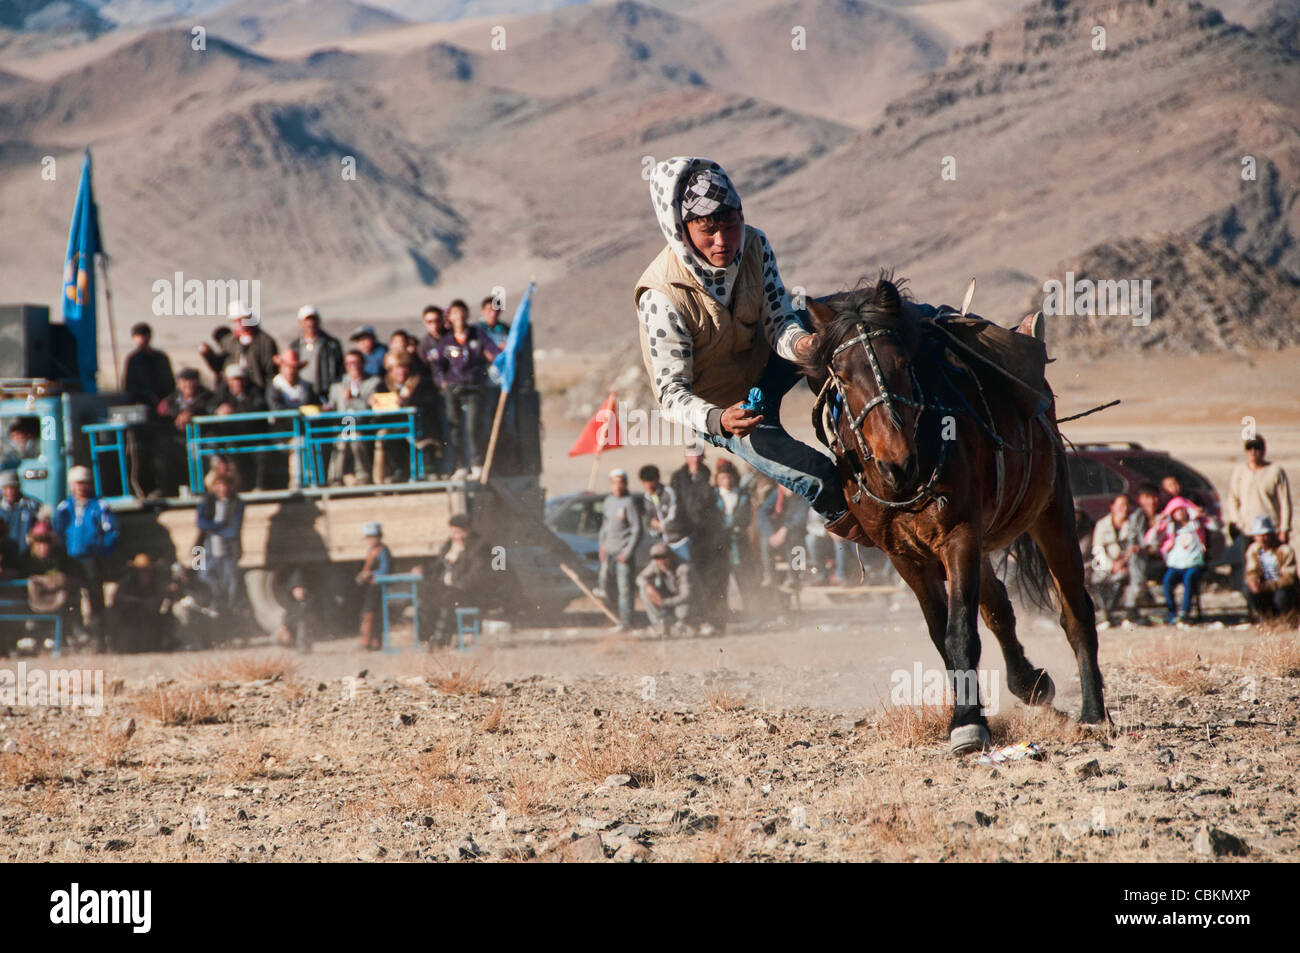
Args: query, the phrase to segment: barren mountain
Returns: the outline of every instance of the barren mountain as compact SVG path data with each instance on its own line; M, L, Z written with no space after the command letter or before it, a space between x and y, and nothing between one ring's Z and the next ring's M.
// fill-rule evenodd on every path
M204 24L210 32L248 47L287 41L299 45L324 45L344 38L396 28L406 23L405 19L385 10L350 0L280 0L268 3L263 0L240 0L205 17Z
M1116 351L1191 353L1209 351L1277 350L1300 345L1300 326L1293 318L1300 313L1300 283L1249 257L1220 247L1202 245L1180 235L1151 239L1129 239L1098 245L1050 276L1064 284L1067 270L1072 271L1076 288L1081 281L1150 279L1151 301L1148 324L1127 315L1091 316L1060 315L1047 319L1048 344L1052 354L1097 357Z

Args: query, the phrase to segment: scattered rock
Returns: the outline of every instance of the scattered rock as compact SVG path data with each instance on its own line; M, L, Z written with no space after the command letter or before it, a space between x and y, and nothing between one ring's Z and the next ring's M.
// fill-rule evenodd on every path
M613 857L614 861L621 863L646 863L652 861L653 855L651 851L643 845L634 841L630 841L617 849Z
M630 785L633 779L629 775L623 774L608 775L601 784L607 788L625 786Z
M1099 762L1095 757L1086 756L1066 762L1065 769L1078 779L1086 779L1101 776L1102 772Z
M974 816L976 824L981 827L988 827L993 825L997 820L997 816L987 814L976 809Z

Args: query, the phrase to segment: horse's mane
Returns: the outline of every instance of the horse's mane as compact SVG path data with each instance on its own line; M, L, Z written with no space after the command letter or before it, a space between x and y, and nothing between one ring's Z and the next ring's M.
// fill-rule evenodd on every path
M866 284L865 279L853 290L825 302L835 315L819 332L815 348L806 365L805 369L823 378L837 348L863 326L868 330L888 330L897 332L908 354L914 354L920 342L919 327L904 312L903 301L912 298L906 287L906 279L894 279L892 272L882 271L874 284Z

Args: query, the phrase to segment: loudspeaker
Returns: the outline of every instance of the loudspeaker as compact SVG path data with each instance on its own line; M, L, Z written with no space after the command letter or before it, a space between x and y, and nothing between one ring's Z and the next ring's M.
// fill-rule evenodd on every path
M45 378L51 376L51 339L48 307L21 303L20 305L0 305L0 378Z

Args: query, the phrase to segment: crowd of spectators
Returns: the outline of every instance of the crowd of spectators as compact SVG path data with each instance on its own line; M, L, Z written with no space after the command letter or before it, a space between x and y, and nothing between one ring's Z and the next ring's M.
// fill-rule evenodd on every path
M283 349L261 326L246 303L234 300L228 308L228 325L214 330L212 342L199 345L200 367L186 366L175 372L169 356L152 345L152 328L143 322L132 328L133 349L125 360L124 389L149 411L148 426L137 429L137 479L142 495L173 495L188 484L187 426L196 416L231 415L233 419L217 431L233 437L266 432L270 424L240 415L289 410L357 412L415 408L418 450L425 479L477 477L483 465L489 426L499 393L491 373L492 362L501 351L510 330L492 297L481 300L478 320L472 322L468 303L457 298L445 308L430 304L421 314L422 336L398 330L383 344L372 325L357 326L344 341L325 330L319 310L307 304L298 311L298 335ZM344 434L327 452L326 476L332 484L393 483L412 479L409 448L383 436L359 441ZM284 489L301 481L293 452L237 452L240 483L246 490ZM7 453L21 453L21 447L9 446Z
M636 604L639 599L651 629L662 634L713 634L723 630L732 616L732 596L748 613L773 606L801 575L836 585L846 583L845 572L856 545L827 533L825 522L796 494L753 471L743 478L732 461L720 458L711 470L699 445L686 447L683 464L664 482L658 466L644 465L636 474L642 492L633 494L626 470L616 468L609 473L609 494L603 499L598 544L599 590L619 619L615 631L637 629ZM639 557L644 540L650 540L649 552Z
M1159 487L1149 484L1138 488L1135 505L1125 494L1113 499L1108 514L1092 530L1089 584L1102 616L1099 627L1121 624L1129 627L1149 621L1140 610L1150 600L1149 583L1158 583L1163 595L1165 622L1183 627L1196 622L1199 593L1215 551L1222 550L1217 561L1236 568L1231 584L1239 587L1255 620L1294 619L1299 598L1294 552L1290 544L1292 503L1286 471L1266 458L1266 441L1258 435L1244 442L1245 458L1233 472L1221 514L1198 505L1185 494L1177 477L1165 477Z

